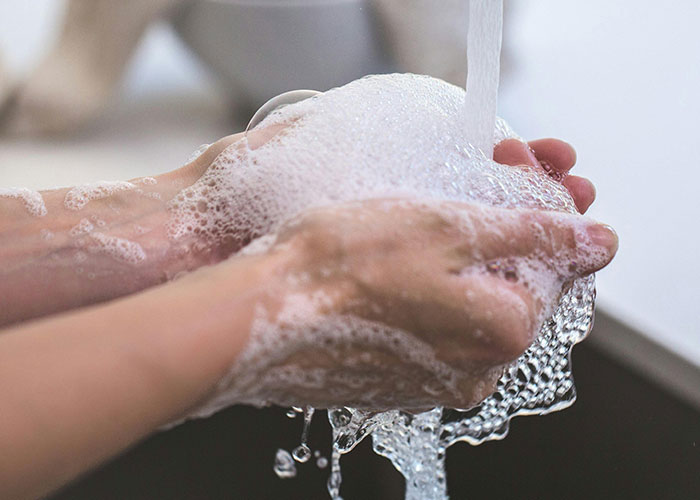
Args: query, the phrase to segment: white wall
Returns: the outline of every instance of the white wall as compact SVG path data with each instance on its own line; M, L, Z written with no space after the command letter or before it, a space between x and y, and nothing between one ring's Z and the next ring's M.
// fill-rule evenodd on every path
M537 0L518 10L517 26L512 35L522 61L501 103L502 114L526 137L557 136L571 141L579 151L579 172L593 179L600 195L590 214L616 227L622 244L616 261L599 275L599 303L700 366L700 328L698 324L700 305L700 199L700 162L698 134L700 107L700 31L696 26L700 15L700 3L688 0L666 3L648 0L564 2L557 0Z

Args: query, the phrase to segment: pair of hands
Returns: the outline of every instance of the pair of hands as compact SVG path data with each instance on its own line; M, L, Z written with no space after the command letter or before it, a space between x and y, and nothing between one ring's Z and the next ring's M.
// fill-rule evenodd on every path
M571 264L549 284L556 297L572 278L593 272L613 258L618 240L609 229L573 215L527 210L500 210L468 204L371 200L310 212L282 230L274 247L261 255L226 258L237 250L234 244L210 249L200 241L179 241L175 247L166 232L167 201L198 178L222 151L241 137L222 139L196 161L149 184L159 197L146 197L134 189L93 201L79 214L63 208L66 189L43 193L49 215L34 218L15 200L6 201L0 231L5 269L0 285L0 323L14 326L0 333L0 393L7 407L0 417L0 439L6 460L0 459L0 497L38 497L144 437L153 430L199 408L203 412L243 401L333 407L345 405L374 409L398 408L419 409L440 405L459 408L469 407L490 394L504 364L527 348L546 304L521 282L505 272L483 272L490 262L532 257ZM75 257L82 248L69 229L86 216L105 221L105 233L141 243L150 258L145 266L125 265L107 255L87 253L81 264L95 279L77 274ZM515 166L544 160L554 175L562 177L574 164L573 150L560 141L533 142L534 155L526 145L509 141L496 148L496 160ZM256 314L262 305L270 325L268 352L252 362L246 347L259 324ZM427 345L431 360L376 340L389 329L406 334L392 338ZM570 176L562 179L583 212L595 195L589 182ZM362 335L328 347L322 334L352 322ZM578 236L584 227L602 257L583 266ZM315 296L325 298L309 317L295 300ZM250 148L265 143L276 131L250 133ZM202 268L163 286L156 286L183 271ZM460 372L448 390L439 384L452 372ZM39 230L48 226L57 234L48 241L41 237ZM285 324L290 309L303 323ZM36 321L25 320L61 311L65 313Z
M520 356L534 339L550 303L525 283L504 272L478 272L495 263L524 259L548 260L555 281L550 283L549 298L558 298L575 278L591 274L609 263L617 250L617 237L611 228L576 216L536 210L508 210L454 202L428 203L393 200L371 200L311 211L282 231L269 254L283 255L285 266L271 295L273 321L280 331L304 329L304 325L287 325L281 312L285 297L323 295L323 306L306 319L311 330L319 319L352 317L406 332L433 350L435 362L459 373L456 389L421 391L420 387L435 387L431 370L421 368L385 346L356 340L330 346L319 339L315 342L298 338L299 346L274 355L267 365L256 367L258 382L268 376L269 384L253 384L251 400L261 399L281 404L311 404L318 407L349 405L379 408L396 406L423 407L437 404L466 408L491 394L502 365ZM494 160L518 168L523 165L542 166L569 190L581 214L594 202L595 190L589 180L567 174L577 161L574 149L560 140L546 139L525 144L511 139L496 146ZM353 379L353 384L316 385L270 375L270 371L284 372L292 366L298 373L323 371L328 382ZM251 138L253 149L278 131L260 132ZM588 236L588 246L581 245L581 227ZM586 260L592 246L600 258Z

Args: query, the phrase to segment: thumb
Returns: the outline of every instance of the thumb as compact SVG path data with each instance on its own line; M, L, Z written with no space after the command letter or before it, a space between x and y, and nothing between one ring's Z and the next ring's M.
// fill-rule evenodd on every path
M537 260L561 268L561 274L584 276L596 272L610 263L618 249L618 236L611 227L582 216L550 211L527 209L503 209L490 207L486 208L482 207L473 228L478 236L476 239L481 259L488 260L508 259L520 257Z
M537 257L549 259L551 264L559 268L560 274L584 276L591 274L607 266L615 256L619 243L617 235L611 227L582 216L553 212L535 211L524 211L518 218L519 228L515 230L511 248L517 255Z

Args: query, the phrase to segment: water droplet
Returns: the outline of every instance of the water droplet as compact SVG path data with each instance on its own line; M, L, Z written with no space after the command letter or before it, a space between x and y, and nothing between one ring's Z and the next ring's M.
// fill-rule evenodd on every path
M300 463L304 463L308 462L311 457L311 451L306 444L301 444L293 450L292 455L295 460Z
M346 408L341 408L339 409L330 410L331 414L331 422L334 428L338 428L347 426L351 422L352 416L351 412Z
M276 475L281 478L292 478L296 476L297 472L296 466L292 457L287 450L278 449L275 458L273 469Z

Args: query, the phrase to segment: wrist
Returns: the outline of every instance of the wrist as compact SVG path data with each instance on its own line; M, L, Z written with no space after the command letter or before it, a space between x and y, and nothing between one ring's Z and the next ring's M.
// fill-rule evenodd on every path
M233 257L216 265L204 267L181 278L147 293L154 309L169 311L166 322L172 322L172 328L160 328L153 339L158 345L149 351L157 354L158 360L167 362L166 370L171 388L186 388L192 405L206 398L232 367L248 343L257 314L263 309L267 317L275 317L281 308L288 290L286 277L287 255L282 252L274 252L261 255Z
M0 213L9 215L0 228L0 257L4 266L0 271L0 295L3 306L0 316L0 326L111 299L141 290L172 278L177 272L197 268L203 263L188 250L196 241L171 242L167 232L168 201L185 186L195 181L178 171L156 178L143 178L116 185L121 189L112 189L116 184L92 185L41 192L47 213L41 217L31 216L14 200L0 200Z

